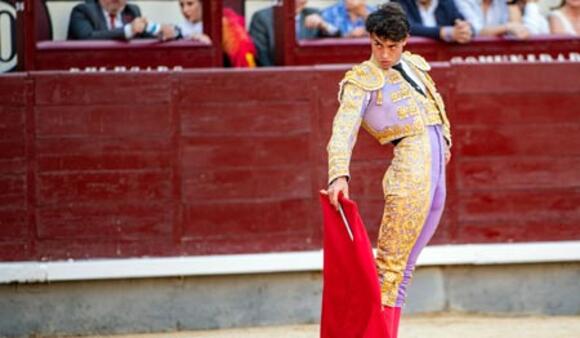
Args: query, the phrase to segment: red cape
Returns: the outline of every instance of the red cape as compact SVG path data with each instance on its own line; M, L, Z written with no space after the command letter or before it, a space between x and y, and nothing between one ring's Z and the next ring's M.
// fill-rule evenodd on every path
M382 307L380 297L380 289L371 245L356 204L351 200L340 198L343 209L352 231L355 240L351 240L339 212L329 202L328 196L320 195L324 219L324 249L323 290L321 325L321 338L382 338L387 337L387 328L382 312Z

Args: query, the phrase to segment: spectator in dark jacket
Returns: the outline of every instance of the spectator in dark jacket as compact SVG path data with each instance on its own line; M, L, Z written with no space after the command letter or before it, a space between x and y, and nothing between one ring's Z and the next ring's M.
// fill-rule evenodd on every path
M473 30L469 23L465 21L463 16L456 6L454 0L392 0L401 4L407 15L410 25L410 31L412 36L418 36L441 40L448 42L466 43L472 40L473 34Z
M254 13L251 20L249 32L253 40L257 50L258 56L258 65L263 66L272 66L276 64L275 59L275 37L273 13L273 8L269 7ZM323 20L318 10L313 8L306 7L307 0L295 0L296 18L296 39L310 39L328 36L338 36L338 29Z
M177 34L171 25L160 25L152 22L148 22L146 18L142 17L139 7L131 4L127 4L127 0L99 0L97 1L91 1L75 6L71 13L68 31L68 39L79 40L113 39L122 40L129 40L133 38L154 38L158 37L164 40L172 38Z

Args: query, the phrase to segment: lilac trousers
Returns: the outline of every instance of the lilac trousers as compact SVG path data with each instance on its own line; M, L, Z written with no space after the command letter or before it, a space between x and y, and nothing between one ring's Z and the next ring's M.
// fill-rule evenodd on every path
M426 132L419 135L403 138L394 148L394 157L383 179L383 186L385 198L385 206L377 243L377 255L376 260L383 305L401 307L406 300L406 291L413 274L418 256L434 234L442 214L446 195L445 174L445 143L440 125L428 126Z

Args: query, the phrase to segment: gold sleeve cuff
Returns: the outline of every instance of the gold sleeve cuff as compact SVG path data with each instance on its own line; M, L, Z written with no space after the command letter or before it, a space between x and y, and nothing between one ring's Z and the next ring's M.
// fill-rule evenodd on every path
M327 147L328 157L328 182L329 184L335 179L341 176L346 176L348 180L350 178L349 167L352 152L362 120L363 111L366 95L366 91L356 85L347 82L342 87L341 91L340 106L334 118L331 137Z

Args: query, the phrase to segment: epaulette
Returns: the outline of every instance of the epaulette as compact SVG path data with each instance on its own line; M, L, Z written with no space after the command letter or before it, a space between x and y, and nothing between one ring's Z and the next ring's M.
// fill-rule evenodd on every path
M429 64L422 56L415 54L411 53L407 51L403 53L403 58L404 56L405 60L409 62L417 68L425 72L429 71L432 68Z
M384 76L382 71L370 61L365 61L360 64L355 66L345 74L345 76L341 82L341 86L346 83L351 83L361 88L366 91L374 91L379 89L383 87L385 82Z

